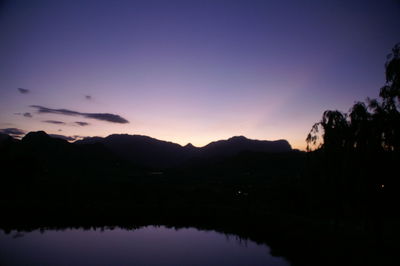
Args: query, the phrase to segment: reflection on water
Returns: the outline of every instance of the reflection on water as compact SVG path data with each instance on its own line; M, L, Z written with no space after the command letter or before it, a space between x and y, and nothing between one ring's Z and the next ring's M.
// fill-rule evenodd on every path
M61 231L51 230L41 231L37 230L32 232L24 233L14 231L8 234L0 230L0 265L175 265L270 265L282 266L291 265L283 258L270 256L270 248L266 245L259 245L251 241L241 239L233 235L226 235L213 231L201 231L195 228L175 229L164 227L147 226L134 230L126 230L121 228L100 230L68 229Z

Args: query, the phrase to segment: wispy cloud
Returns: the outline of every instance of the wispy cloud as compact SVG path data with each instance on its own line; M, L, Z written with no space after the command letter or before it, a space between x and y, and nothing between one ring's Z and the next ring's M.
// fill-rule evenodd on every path
M25 117L32 118L33 117L31 113L27 112L23 113L13 113L16 115L21 115Z
M0 133L6 134L11 136L14 137L20 137L25 134L25 131L17 128L3 128L5 129L0 129Z
M67 109L57 109L49 108L37 105L31 105L30 107L37 109L38 113L48 113L64 115L73 116L82 116L82 117L94 119L104 121L115 123L123 123L121 124L129 123L129 121L120 116L115 114L105 113L85 113L71 110Z
M30 113L13 113L16 115L23 115L23 116L31 118L32 116L32 114Z
M20 88L16 89L22 94L26 94L30 92L30 90L28 89Z
M61 125L65 125L66 123L61 121L53 120L44 120L46 121L41 121L43 122L53 124Z
M118 115L107 113L86 113L82 115L85 116L83 117L89 118L106 121L116 123L129 123L129 121L125 119Z
M90 124L86 122L77 121L74 123L80 126L87 126Z

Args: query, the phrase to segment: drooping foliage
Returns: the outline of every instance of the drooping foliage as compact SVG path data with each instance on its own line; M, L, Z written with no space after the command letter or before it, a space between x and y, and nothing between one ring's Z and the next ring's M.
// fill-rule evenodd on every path
M385 66L386 82L380 90L379 99L367 99L367 103L361 102L356 102L350 109L348 113L343 113L336 110L328 110L324 112L321 121L313 125L311 130L306 139L308 152L315 149L321 149L328 152L333 151L373 151L399 151L400 147L400 42L392 49L392 53L388 55Z
M397 217L393 210L397 207L396 202L400 201L399 194L400 180L398 176L398 164L400 160L400 43L395 45L385 64L386 82L380 90L379 99L371 99L367 98L366 102L357 102L345 113L335 110L328 110L323 113L321 120L313 125L306 139L309 154L308 175L310 187L307 192L310 199L310 208L313 215L324 213L333 221L342 221L348 219L357 219L361 221L366 230L372 230L377 236L382 234L386 217Z

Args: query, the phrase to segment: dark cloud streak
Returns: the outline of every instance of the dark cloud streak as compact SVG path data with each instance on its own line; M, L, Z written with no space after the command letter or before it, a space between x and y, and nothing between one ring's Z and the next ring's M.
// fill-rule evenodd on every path
M25 117L32 118L33 117L31 113L27 112L23 113L14 113L14 115L21 115Z
M80 126L87 126L90 124L86 122L77 121L74 123Z
M22 94L27 94L31 91L28 89L20 88L16 89Z
M94 119L104 121L115 123L123 123L121 124L129 123L129 121L118 115L107 113L84 113L66 109L54 109L41 106L37 105L31 105L30 107L37 109L38 113L48 113L64 115L73 116L82 116L82 117Z
M63 139L69 141L74 141L85 138L85 137L77 135L72 136L68 136L57 134L50 134L48 135L54 138L56 138Z
M14 137L19 137L25 134L25 131L17 128L3 128L5 129L0 129L0 133L6 134L11 136Z
M53 120L46 120L41 122L47 123L61 125L65 125L66 123L61 121Z
M49 134L50 137L57 138L69 141L73 141L77 139L76 138L71 136L67 136L56 134Z

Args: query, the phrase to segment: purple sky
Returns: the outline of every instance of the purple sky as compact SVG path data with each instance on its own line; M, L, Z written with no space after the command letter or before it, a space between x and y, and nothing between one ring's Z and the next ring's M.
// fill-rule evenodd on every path
M0 128L18 128L26 131L43 130L53 134L88 136L105 136L112 133L142 134L183 144L190 142L199 147L212 141L238 135L261 139L286 139L296 148L304 149L306 136L313 123L319 120L324 109L348 110L354 101L376 96L384 81L384 62L393 45L400 41L400 2L395 0L357 1L127 1L64 1L16 0L0 3Z

